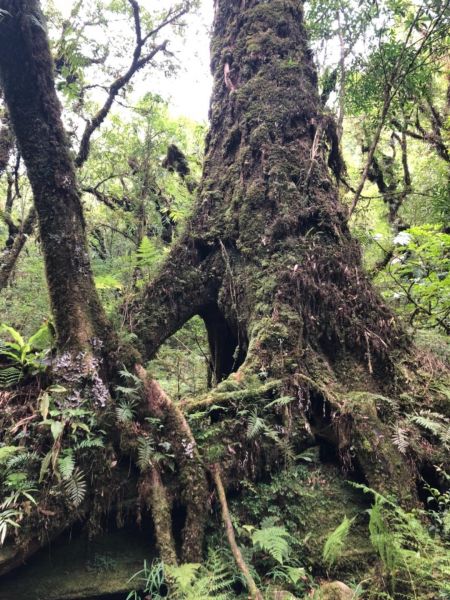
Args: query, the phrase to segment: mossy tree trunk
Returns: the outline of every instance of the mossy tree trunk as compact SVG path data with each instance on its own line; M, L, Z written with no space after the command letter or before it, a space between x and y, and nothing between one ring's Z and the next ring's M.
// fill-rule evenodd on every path
M53 67L45 23L38 0L0 0L0 79L16 140L26 166L33 193L46 269L46 276L57 336L58 358L55 362L56 377L63 382L80 404L98 414L118 455L128 454L135 459L137 451L137 433L123 445L121 426L111 416L111 391L119 378L118 372L124 363L135 366L143 381L146 375L138 365L139 353L130 348L122 349L107 319L96 290L88 252L84 217L74 164L61 117L61 107L55 91ZM187 516L183 534L182 559L193 562L201 558L207 490L205 476L196 457L196 448L186 421L180 410L160 391L156 383L150 384L146 381L145 394L142 399L140 432L148 434L151 427L145 420L148 416L164 419L168 437L173 440L174 453L178 464L182 490L178 494L185 503ZM162 485L147 498L153 514L162 555L175 557L175 549L171 543L171 523L164 518L168 511ZM8 571L45 543L44 538L36 540L36 531L26 533L11 551L7 550L0 558L0 573ZM54 520L50 533L69 525L83 513L72 512ZM148 477L143 473L140 490L145 490ZM152 481L159 481L156 470Z
M45 262L49 292L60 349L87 350L95 338L105 343L111 334L95 288L87 250L85 227L79 192L69 145L61 119L61 107L54 88L53 65L46 33L46 25L37 0L1 0L0 7L4 12L0 26L0 76L5 100L16 139L25 163L33 192Z
M385 307L363 272L359 245L350 236L345 208L339 202L337 188L329 172L325 134L329 117L322 112L318 92L317 76L303 21L303 3L298 0L217 0L212 45L213 93L203 178L196 207L184 238L176 246L157 280L152 282L134 308L135 329L149 358L153 356L160 344L194 314L202 315L207 329L217 382L231 376L242 386L256 378L264 382L281 381L282 394L309 398L301 407L314 435L334 445L343 463L351 463L373 487L390 488L406 500L414 499L414 480L411 470L389 440L389 430L379 419L371 395L395 388L394 356L407 342L392 313Z
M258 400L263 406L280 396L297 398L295 425L334 449L342 463L380 491L393 491L406 503L415 501L414 471L392 444L389 424L382 420L374 399L381 393L396 393L395 356L406 343L403 333L364 275L359 248L349 233L345 208L340 205L335 184L329 174L325 135L329 117L321 113L315 67L303 23L302 3L298 0L217 0L212 45L212 66L215 79L203 177L194 214L184 235L155 279L131 308L134 326L146 358L152 358L162 343L195 314L203 317L207 329L217 388L186 407L230 400L234 403ZM60 118L60 109L54 89L50 55L37 0L0 1L0 7L11 14L0 23L0 72L14 129L33 188L60 348L84 348L95 340L108 341L110 331L96 293L87 252L83 217L74 170ZM120 440L119 454L136 454L136 432L146 432L148 414L161 420L178 466L174 494L182 499L187 512L183 560L199 560L208 496L206 470L209 461L219 467L211 456L201 456L180 405L174 405L154 381L137 367L145 391L140 423L132 423ZM140 482L147 504L165 518L154 517L168 561L175 561L163 476L154 468ZM245 462L240 454L230 452L227 463L219 465L227 484Z

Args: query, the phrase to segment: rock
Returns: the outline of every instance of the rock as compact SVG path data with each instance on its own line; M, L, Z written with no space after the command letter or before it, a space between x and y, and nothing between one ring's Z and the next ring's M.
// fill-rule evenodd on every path
M348 586L343 583L339 581L330 582L323 584L320 588L320 593L319 598L322 600L352 600L354 596L353 592Z

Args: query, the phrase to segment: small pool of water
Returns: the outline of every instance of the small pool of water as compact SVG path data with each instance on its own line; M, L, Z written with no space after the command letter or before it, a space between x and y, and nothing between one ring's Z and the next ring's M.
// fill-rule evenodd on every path
M141 531L135 527L129 527L124 529L112 531L90 540L85 535L71 536L67 534L54 543L31 558L27 564L0 580L0 600L125 600L133 584L129 582L130 577L143 568L144 559L151 562L155 554L155 544L149 531Z

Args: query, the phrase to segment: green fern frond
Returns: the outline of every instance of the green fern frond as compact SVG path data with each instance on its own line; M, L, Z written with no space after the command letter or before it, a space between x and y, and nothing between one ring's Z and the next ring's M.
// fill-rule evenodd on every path
M291 396L283 396L271 402L265 406L265 410L274 407L284 407L290 405L294 400L295 402L295 397Z
M133 387L137 388L141 388L142 386L142 381L138 376L131 372L125 367L123 369L119 371L119 375L126 380L131 381L134 385Z
M137 464L141 472L145 472L151 465L152 460L154 456L155 451L152 439L150 438L142 436L138 439L138 457Z
M334 564L340 556L350 531L351 526L355 519L349 519L345 516L342 522L328 537L325 543L323 551L323 556L324 562L330 566Z
M84 474L82 470L77 467L74 470L70 478L64 481L64 487L67 494L72 504L76 507L80 506L84 499L87 491L87 487Z
M88 438L81 441L75 446L75 450L83 450L97 448L103 448L105 445L103 439L99 437L94 437L92 438Z
M271 525L252 532L252 541L255 547L266 552L275 560L281 565L288 556L290 552L290 544L291 536L285 528L281 526Z
M62 458L58 459L58 469L60 473L63 480L65 481L70 480L74 472L75 468L75 461L72 455L70 454Z
M24 469L25 470L32 466L32 464L40 460L39 455L35 452L31 452L24 451L15 454L7 459L5 464L8 471L12 471L20 469Z
M116 409L116 417L118 421L123 423L125 422L129 422L133 420L135 416L135 412L136 400L120 400Z
M23 374L22 370L12 366L11 367L1 368L0 371L0 388L4 388L4 389L12 387L18 384L22 378Z

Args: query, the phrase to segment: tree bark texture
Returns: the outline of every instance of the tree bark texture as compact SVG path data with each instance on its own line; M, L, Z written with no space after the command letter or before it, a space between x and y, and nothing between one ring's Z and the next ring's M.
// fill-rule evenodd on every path
M394 383L393 354L406 340L395 319L371 286L362 269L360 247L350 236L346 215L328 169L326 151L321 139L324 126L313 59L303 21L302 1L292 0L255 1L217 0L212 43L212 65L214 88L210 111L211 128L207 138L204 172L196 207L184 238L177 244L161 272L132 310L133 325L150 359L161 343L194 314L202 315L207 329L217 382L231 375L242 383L256 376L265 381L281 381L284 392L300 397L307 387L314 399L304 405L305 416L316 435L330 438L343 459L357 464L373 487L392 487L403 497L413 497L411 471L397 451L384 438L390 434L371 406L350 400L355 392L379 392ZM382 433L378 456L367 442L375 428ZM371 413L370 425L364 426L364 411ZM358 450L350 461L350 448ZM387 473L381 476L380 464Z
M0 0L0 9L6 12L0 24L0 78L14 133L25 163L33 192L43 250L52 309L60 348L86 349L94 338L104 341L109 337L107 322L95 288L88 255L84 220L74 166L61 118L61 107L54 87L52 59L49 48L44 19L37 0Z

